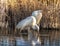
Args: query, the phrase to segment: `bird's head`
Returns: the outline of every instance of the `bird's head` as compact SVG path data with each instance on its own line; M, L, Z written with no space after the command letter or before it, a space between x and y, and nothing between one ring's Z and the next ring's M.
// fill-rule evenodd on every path
M42 17L42 10L37 10L32 12L32 17L33 15L36 19L38 25Z

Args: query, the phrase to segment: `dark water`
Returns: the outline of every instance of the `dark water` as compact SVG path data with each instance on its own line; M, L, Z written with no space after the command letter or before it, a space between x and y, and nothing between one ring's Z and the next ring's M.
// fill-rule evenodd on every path
M0 36L0 46L60 46L60 31L58 30L41 30L39 34L38 33L33 31L34 32L29 31L28 34L28 35L23 34L21 33L19 37L11 36Z

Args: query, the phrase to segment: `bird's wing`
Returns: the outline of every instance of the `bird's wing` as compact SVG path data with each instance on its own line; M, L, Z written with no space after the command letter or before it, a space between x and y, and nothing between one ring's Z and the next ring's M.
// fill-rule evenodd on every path
M28 17L25 19L19 22L16 27L18 29L22 29L27 26L31 26L33 22L33 18L31 16L29 17Z

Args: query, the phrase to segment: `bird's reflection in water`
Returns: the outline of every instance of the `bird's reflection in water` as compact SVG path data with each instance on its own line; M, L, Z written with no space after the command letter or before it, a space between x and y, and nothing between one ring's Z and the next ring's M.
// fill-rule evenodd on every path
M39 34L36 32L32 33L33 37L32 36L33 40L32 38L31 42L33 46L41 46L41 43L40 34Z
M16 38L16 46L40 46L41 45L40 37L37 34L36 32L33 33L29 31L27 36L25 36L21 34L20 38ZM34 33L35 33L35 34Z
M30 42L28 40L28 36L26 36L23 34L21 34L19 39L19 37L16 38L16 46L31 46Z
M32 40L32 45L34 46L39 45L40 46L41 44L41 42L38 36L38 39L36 39Z

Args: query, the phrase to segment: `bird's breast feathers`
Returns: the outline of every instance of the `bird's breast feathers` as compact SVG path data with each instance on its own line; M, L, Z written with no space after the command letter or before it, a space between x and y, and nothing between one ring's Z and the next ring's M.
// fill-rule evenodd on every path
M34 16L30 16L32 17L32 25L35 25L36 23L36 18Z

